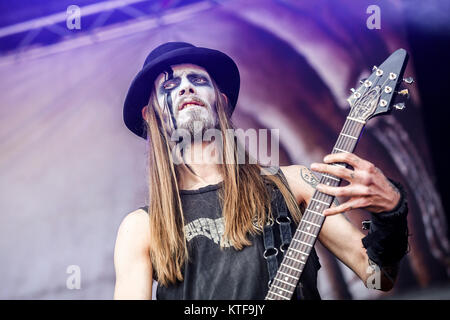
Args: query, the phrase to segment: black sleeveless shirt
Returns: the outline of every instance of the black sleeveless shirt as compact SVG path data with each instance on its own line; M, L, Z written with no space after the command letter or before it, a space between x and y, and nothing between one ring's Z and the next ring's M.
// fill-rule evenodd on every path
M185 232L189 253L189 260L183 268L184 281L165 287L158 284L156 296L157 300L212 300L216 299L227 300L263 300L268 292L269 275L266 261L263 256L264 244L262 235L248 236L253 245L245 247L241 250L236 250L227 242L220 248L224 225L218 194L218 190L222 187L223 182L213 185L209 185L196 190L180 190L180 195L185 216ZM306 264L295 293L292 299L320 299L320 295L317 289L317 272L321 266L317 254L313 248ZM281 243L279 229L275 223L273 227L276 246L280 247ZM281 192L275 186L272 192L276 192L275 196L281 196ZM282 253L280 249L277 257L280 265L282 258ZM296 226L293 221L291 224L292 234L295 232ZM148 206L140 207L148 212Z

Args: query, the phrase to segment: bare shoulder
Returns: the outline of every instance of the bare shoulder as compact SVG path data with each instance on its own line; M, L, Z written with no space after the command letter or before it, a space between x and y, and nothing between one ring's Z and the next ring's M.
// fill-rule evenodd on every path
M114 252L114 264L116 276L116 281L114 295L114 299L151 299L152 287L152 266L150 260L149 247L150 241L149 218L147 213L143 209L138 209L126 215L123 219L118 229Z
M142 209L138 209L134 211L127 214L123 219L119 227L117 235L117 242L126 246L132 245L141 248L145 249L148 245L150 237L149 230L149 220L148 213Z
M290 188L297 200L297 203L300 203L304 201L308 201L314 191L315 186L317 185L318 181L317 177L305 166L301 165L291 165L289 166L280 166L281 170L285 176Z

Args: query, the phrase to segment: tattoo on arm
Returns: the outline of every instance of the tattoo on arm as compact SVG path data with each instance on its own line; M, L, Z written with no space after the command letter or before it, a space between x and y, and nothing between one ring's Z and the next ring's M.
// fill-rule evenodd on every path
M319 183L320 181L318 177L309 169L305 167L303 168L301 168L301 177L304 181L310 185L315 189ZM339 204L339 203L337 199L335 197L333 202L337 207Z
M309 169L305 168L301 168L301 176L303 180L309 184L314 188L319 184L319 180Z

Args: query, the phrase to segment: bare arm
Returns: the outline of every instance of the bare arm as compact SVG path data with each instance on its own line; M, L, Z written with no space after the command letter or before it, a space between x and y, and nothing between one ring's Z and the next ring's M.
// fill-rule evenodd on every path
M374 278L374 272L380 271L374 263L370 261L367 255L366 250L363 246L361 240L365 235L341 214L327 216L320 232L318 240L340 260L347 266L354 271L357 276L364 282L365 286L370 285L370 281ZM292 191L296 197L299 204L303 203L306 207L309 203L319 181L308 168L298 165L286 167L281 168L285 174ZM392 288L396 275L396 269L393 267L388 270L389 274L389 279L384 272L379 273L380 277L380 289L384 291ZM332 207L336 206L335 202Z
M142 299L152 299L152 266L150 262L149 251L149 221L148 214L144 211L140 209L127 215L123 220L118 230L114 254L114 260L116 279L114 294L114 299L131 299L135 300Z

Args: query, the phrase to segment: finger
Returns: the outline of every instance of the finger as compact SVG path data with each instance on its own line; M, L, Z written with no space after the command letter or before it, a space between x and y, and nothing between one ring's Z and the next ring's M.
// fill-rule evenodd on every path
M359 157L352 153L335 153L325 156L323 160L326 163L343 162L348 164L352 166L353 168L357 169L367 169L372 166L374 167L374 165L368 161L365 160Z
M325 210L323 212L324 215L327 216L333 215L349 211L358 208L365 206L365 203L363 198L353 198L343 203L338 206L332 207Z
M354 179L354 171L343 167L326 164L316 163L311 164L311 169L318 172L334 175L335 176L346 180L349 181Z
M341 187L335 187L329 186L322 184L318 184L316 188L317 188L317 190L321 192L332 196L345 197L363 196L367 196L371 193L368 186L360 185L356 185L352 184L347 186Z

